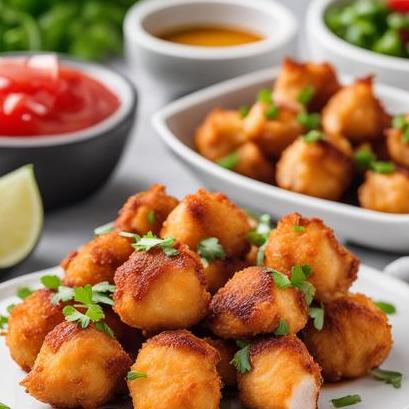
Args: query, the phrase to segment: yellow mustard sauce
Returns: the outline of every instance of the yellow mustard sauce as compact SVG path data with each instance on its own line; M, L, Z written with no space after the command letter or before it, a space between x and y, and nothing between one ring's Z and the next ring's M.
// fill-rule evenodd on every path
M184 45L210 47L225 47L234 46L256 42L264 39L261 35L244 30L236 27L218 26L210 26L188 26L171 29L157 36L163 40Z

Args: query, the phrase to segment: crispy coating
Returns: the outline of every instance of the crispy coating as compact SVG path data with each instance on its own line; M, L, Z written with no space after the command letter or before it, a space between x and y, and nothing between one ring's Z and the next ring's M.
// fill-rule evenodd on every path
M209 325L214 334L225 339L231 338L235 339L260 334L272 333L278 326L281 319L286 321L290 334L295 334L307 324L308 310L303 293L295 288L279 288L275 286L270 269L259 267L248 267L234 275L214 296L210 305L210 313L208 319Z
M69 254L61 263L62 268L66 271L63 280L65 285L74 287L81 286L88 284L94 285L105 280L113 284L113 277L116 269L127 260L133 251L130 240L121 236L116 232L111 232L96 237L75 251Z
M308 279L316 288L316 299L323 301L329 300L340 294L346 293L357 276L360 261L350 252L338 242L332 230L317 218L306 219L297 213L292 213L285 216L279 221L276 229L272 231L269 237L265 251L265 261L266 265L289 275L293 266L298 265L309 264L312 268L313 273ZM304 226L304 232L295 231L294 226Z
M355 378L365 375L367 371L382 364L388 355L392 346L391 328L385 315L369 298L362 294L347 294L325 305L325 313L324 326L321 331L316 330L310 322L303 332L303 339L310 352L321 367L326 381L336 381L346 378Z
M121 384L131 364L131 360L117 341L92 327L81 329L75 323L63 322L56 326L46 337L34 365L32 370L20 384L26 388L27 392L35 398L56 407L93 409L98 407L112 398Z
M145 252L135 252L126 263L119 267L115 274L114 310L118 313L122 321L133 327L149 331L156 331L167 329L187 328L199 322L207 313L210 295L206 290L206 282L201 261L196 254L185 245L176 245L179 255L171 256L166 256L162 250L158 248Z
M313 97L308 105L309 110L315 112L320 111L330 98L339 90L340 86L334 69L329 63L300 63L287 58L283 62L279 75L274 85L273 94L274 101L278 104L293 106L299 109L302 108L298 100L301 91L307 87L312 86L314 90Z
M236 152L238 156L238 160L233 170L245 176L271 184L274 182L274 177L275 171L273 162L267 159L260 148L255 143L247 142L240 147Z
M368 209L384 212L393 213L409 213L409 174L407 169L401 169L389 174L383 174L370 171L366 172L364 183L358 188L358 197L361 206Z
M340 149L331 140L322 140L308 144L303 138L299 138L284 151L280 159L277 163L276 176L277 185L282 188L296 192L325 199L335 200L339 200L352 180L353 172L353 162L350 156Z
M215 161L227 155L244 143L246 139L243 132L243 122L238 111L226 110L219 108L212 111L205 119L200 127L196 130L195 137L195 144L200 154L210 160Z
M303 128L297 121L297 111L280 105L276 118L270 120L266 116L266 111L270 104L260 102L256 102L244 120L244 131L248 139L258 145L263 153L268 156L279 157L283 150L293 142L303 132Z
M322 111L322 122L325 132L329 133L342 134L353 143L361 143L367 141L371 141L382 138L384 131L388 126L390 122L390 117L385 111L382 105L375 95L373 88L373 78L369 77L358 80L354 83L343 88L334 95Z
M8 329L6 337L6 342L12 357L24 371L29 371L32 367L46 335L50 331L58 324L64 320L61 305L53 305L51 301L53 293L50 289L41 289L36 291L29 296L21 303L15 306L11 312L8 322Z
M139 409L219 409L221 382L216 369L219 358L218 352L206 342L196 337L187 331L180 330L178 331L165 331L147 341L139 353L135 363L132 367L131 371L141 371L147 373L147 378L141 378L127 382L133 402L133 407Z
M320 369L311 356L303 343L296 336L286 336L277 339L271 338L255 342L250 346L250 361L252 368L249 372L238 375L238 380L240 392L240 398L247 408L252 409L316 409L321 383Z
M170 214L165 222L161 232L161 237L173 237L195 250L201 241L210 237L214 237L218 238L225 251L227 257L240 257L246 254L249 248L249 244L245 237L250 229L250 224L249 219L246 213L234 204L223 193L211 193L203 189L200 189L194 194L187 195Z
M159 184L153 184L147 191L138 193L130 197L121 209L115 223L116 230L131 232L143 235L151 231L155 234L159 234L161 228L164 221L172 210L179 204L177 199L167 194L164 186Z
M403 166L409 167L409 142L405 142L402 138L402 131L397 129L388 129L386 133L386 144L388 153L392 160L397 163ZM408 113L407 118L409 122L409 115Z
M230 362L231 362L237 349L232 342L220 339L206 337L208 338L203 339L212 346L218 351L220 357L220 361L217 365L217 370L219 374L224 385L229 386L235 386L237 383L237 373L234 367Z

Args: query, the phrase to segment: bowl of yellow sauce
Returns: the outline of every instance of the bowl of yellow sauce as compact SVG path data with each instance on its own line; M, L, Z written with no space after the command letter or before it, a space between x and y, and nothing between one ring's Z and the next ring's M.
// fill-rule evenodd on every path
M137 3L129 10L124 23L125 47L128 60L132 66L138 69L142 68L152 77L166 87L178 92L184 92L192 90L249 72L278 64L284 57L294 55L297 26L295 17L285 6L273 0L150 0Z

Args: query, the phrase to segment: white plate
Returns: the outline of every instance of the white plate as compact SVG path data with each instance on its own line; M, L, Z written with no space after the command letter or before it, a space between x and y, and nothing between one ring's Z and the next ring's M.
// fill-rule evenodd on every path
M280 68L276 68L255 72L199 91L171 103L153 116L153 125L168 147L202 179L206 185L215 190L224 192L237 202L246 207L269 213L278 218L290 212L297 211L306 216L320 216L344 238L367 246L387 250L409 252L409 215L388 214L360 208L355 206L312 197L282 189L272 185L257 181L222 168L195 152L193 145L193 137L195 129L209 112L216 107L227 107L236 108L242 105L251 103L261 88L271 88ZM390 113L409 112L409 92L381 85L376 85L376 92Z
M352 290L364 292L375 299L393 302L397 309L397 314L390 316L393 331L394 345L390 355L381 368L399 371L405 375L400 389L395 389L391 386L370 378L366 378L323 387L319 403L319 409L328 409L333 408L329 402L331 398L341 397L348 394L360 394L363 402L353 408L360 409L409 409L409 348L408 344L409 328L409 286L401 281L383 274L369 267L362 266L359 273L359 277ZM51 407L34 400L25 393L22 387L17 384L25 375L11 359L4 341L4 337L0 338L0 402L5 403L13 409L47 409ZM62 271L57 267L28 275L0 284L0 313L4 313L8 304L19 301L14 295L19 287L26 286L38 286L39 278L46 274L57 274ZM237 409L241 408L236 399L224 400L221 406L222 409ZM131 408L131 404L110 404L105 408L116 409Z

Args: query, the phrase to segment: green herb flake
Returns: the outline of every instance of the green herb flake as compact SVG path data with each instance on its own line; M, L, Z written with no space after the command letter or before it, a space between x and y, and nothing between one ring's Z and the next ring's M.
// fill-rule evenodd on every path
M393 173L396 169L396 167L393 162L392 162L375 161L371 163L370 169L375 172L378 173L385 174L389 174Z
M155 248L161 248L165 255L170 257L175 256L179 254L178 250L173 247L177 241L171 237L163 238L163 239L156 236L151 232L149 232L142 237L136 238L135 243L132 244L136 251L143 251L147 252Z
M147 220L150 225L153 225L155 223L156 217L155 212L152 210L150 210L147 215Z
M408 126L403 132L402 130L401 141L404 143L409 143L409 124Z
M372 163L376 161L376 157L372 151L370 149L366 148L361 148L354 153L354 158L356 166L361 170L365 170L370 168Z
M401 382L403 377L401 373L400 372L385 370L378 368L370 371L370 374L376 378L378 380L383 381L387 384L391 384L394 388L398 388L397 389L401 387Z
M90 317L89 317L82 313L72 306L68 305L70 306L65 306L63 309L63 314L65 317L66 321L71 322L77 322L81 327L82 328L87 328L90 322Z
M324 134L321 132L316 130L312 130L303 136L303 138L304 142L309 143L314 143L316 142L324 139Z
M114 334L112 330L106 323L106 322L101 321L95 323L95 328L99 331L104 333L112 338L115 338Z
M127 380L133 381L134 380L141 378L146 378L148 377L146 372L140 371L129 371L127 374Z
M276 118L279 112L279 110L277 106L273 104L271 104L271 105L267 107L264 113L265 118L269 120L272 120Z
M88 304L92 304L92 286L88 284L83 287L78 287L74 289L74 301L79 302L86 305Z
M46 275L41 277L41 281L42 283L46 288L56 290L61 284L61 280L58 276L54 275Z
M3 403L0 402L0 409L11 409L11 408Z
M377 307L385 313L389 315L395 314L396 312L396 308L393 304L382 301L378 301L374 303Z
M234 169L237 165L239 161L239 155L237 152L233 152L216 161L217 164L222 167L229 170L234 170Z
M392 122L392 127L399 130L403 130L407 125L408 127L409 122L406 118L405 114L400 114L393 117Z
M291 287L291 282L289 278L284 274L275 270L272 270L271 273L272 276L276 287L280 289L288 288Z
M309 315L312 319L313 321L314 328L320 331L323 329L324 323L324 318L325 312L323 304L321 302L321 307L311 307L309 310Z
M319 113L313 113L309 114L306 112L300 112L297 117L297 122L302 126L308 130L313 130L319 128L321 121L321 117Z
M11 304L6 307L6 310L10 315L11 313L15 307L17 305L13 303L14 304Z
M307 281L296 283L292 285L296 288L297 288L303 292L307 303L309 305L311 304L314 298L315 292L315 288L311 283Z
M115 223L111 222L98 227L94 229L94 235L98 236L112 232L114 229L114 224Z
M241 106L239 109L239 114L241 119L245 119L248 115L250 111L250 107L246 105L245 106Z
M313 86L312 85L308 85L302 89L299 93L297 98L298 102L305 106L309 104L314 96L315 92L315 90Z
M217 238L211 237L201 241L197 246L197 251L200 257L210 263L217 259L224 260L226 257L224 249Z
M268 89L263 89L258 92L257 101L260 102L271 104L273 102L272 97L272 90Z
M5 327L8 323L8 317L3 315L0 315L0 329L4 329Z
M265 255L265 250L267 246L267 242L266 242L261 246L260 246L257 252L256 259L256 265L258 266L262 266L264 265Z
M53 296L51 300L52 304L55 305L59 304L61 302L66 302L72 300L74 297L74 288L69 287L65 286L59 286L57 291Z
M362 402L361 398L359 395L355 394L356 395L347 395L343 397L330 400L335 408L339 408L354 405L358 403Z
M285 336L289 334L289 329L287 321L282 319L282 320L279 321L279 324L277 328L274 332L274 335L279 336Z
M17 290L17 297L18 297L23 300L25 299L35 291L27 287L22 287Z
M251 366L249 356L250 344L244 341L236 341L236 342L240 349L235 354L233 358L230 362L236 369L238 372L242 374L247 372L251 370Z

